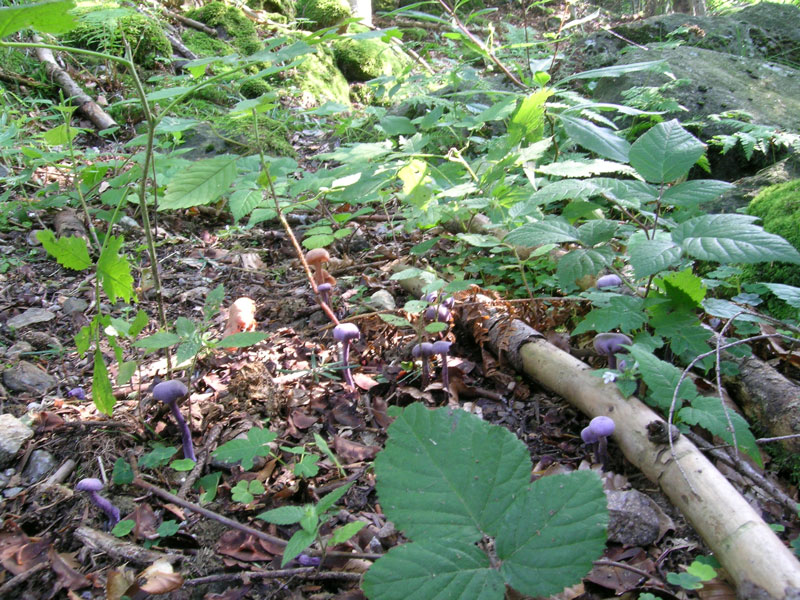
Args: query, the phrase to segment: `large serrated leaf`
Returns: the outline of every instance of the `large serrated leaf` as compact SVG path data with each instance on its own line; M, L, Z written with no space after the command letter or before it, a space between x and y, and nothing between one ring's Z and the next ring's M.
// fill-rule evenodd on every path
M630 263L633 268L636 278L644 278L658 273L679 264L682 251L680 247L670 240L662 239L648 239L642 238L631 242L627 247Z
M671 364L659 359L647 349L635 343L630 350L631 356L638 364L642 378L649 388L646 400L666 412L670 409L674 392L680 379L681 370ZM679 407L682 400L691 400L698 396L694 383L685 378L681 384L679 393L677 397Z
M506 429L491 425L463 411L446 408L431 411L419 404L411 404L402 413L388 429L389 437L384 450L375 458L375 469L378 474L376 486L381 505L387 517L412 540L443 539L476 542L485 534L494 535L504 512L512 502L514 494L527 484L532 466L526 447Z
M395 547L373 565L363 578L362 589L370 600L430 600L436 598L452 600L500 600L504 597L505 587L501 573L491 568L487 555L474 545L462 542L443 542L427 540Z
M267 429L253 427L247 433L247 439L234 439L224 444L215 450L211 455L217 460L228 463L235 463L241 461L241 465L244 470L248 470L252 468L254 459L258 456L265 457L270 455L270 444L278 435Z
M763 285L779 298L795 308L800 308L800 288L784 284L772 283L763 283Z
M611 129L601 127L587 120L563 114L560 119L568 136L577 144L599 155L612 160L624 163L628 161L628 155L630 148L630 144Z
M691 406L685 407L679 411L678 415L681 420L692 425L699 425L728 443L733 444L733 436L729 430L728 417L732 423L736 436L736 441L738 448L749 456L761 467L763 464L757 444L748 424L742 416L732 410L728 409L726 418L726 411L719 398L707 397L698 397L691 402Z
M613 221L604 219L598 219L594 220L590 220L578 227L578 235L581 242L586 246L590 247L602 243L607 242L612 239L618 228L617 223Z
M644 300L638 297L626 296L616 296L610 299L608 307L593 309L574 329L572 333L573 336L590 331L601 333L617 329L625 333L629 333L633 330L643 326L648 320L643 308Z
M218 199L222 194L226 192L236 177L236 159L228 156L221 156L195 162L182 173L178 175L168 184L166 193L159 206L159 210L178 209L210 204Z
M662 198L662 204L683 207L693 207L705 202L713 200L730 189L734 188L733 184L722 181L712 180L690 180L673 186L666 190Z
M566 290L574 288L577 281L588 275L596 275L611 262L613 254L611 248L601 246L597 248L572 250L562 257L558 262L556 273L560 286Z
M74 18L66 12L75 7L74 0L56 0L16 6L10 6L0 7L0 39L4 38L25 28L30 27L40 32L57 34L66 32L75 27Z
M684 129L677 120L673 119L667 122L659 123L637 139L631 147L629 154L630 163L643 178L652 183L669 183L687 174L690 168L698 161L705 151L705 145Z
M607 519L606 498L600 478L593 471L579 471L568 474L545 477L533 483L527 493L521 494L509 510L496 540L497 557L502 561L501 572L512 587L526 595L546 597L555 594L577 581L591 570L593 561L602 555L605 546Z
M778 261L800 264L800 253L788 242L780 236L766 232L763 228L753 223L755 217L735 214L712 214L694 218L678 225L671 232L673 240L695 258L723 263L752 263Z
M530 247L553 243L559 243L571 241L576 241L578 238L578 231L564 219L559 217L555 217L546 220L523 225L507 234L503 241L506 243Z

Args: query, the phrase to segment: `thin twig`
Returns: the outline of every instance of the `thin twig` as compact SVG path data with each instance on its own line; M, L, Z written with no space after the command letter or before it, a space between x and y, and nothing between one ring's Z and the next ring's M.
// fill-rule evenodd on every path
M341 571L327 571L319 572L316 567L303 567L292 569L284 569L269 571L250 571L219 574L187 580L183 584L189 586L209 585L214 583L231 582L259 579L273 579L294 577L313 580L337 580L360 581L362 574L358 573Z
M593 566L606 566L620 568L634 573L640 575L645 578L654 580L666 586L666 582L657 575L649 573L641 569L619 562L605 559L601 559L592 562Z
M212 447L214 447L222 430L222 423L218 421L209 432L201 451L197 453L197 461L194 467L186 479L181 486L178 492L178 496L185 497L188 492L200 476L208 462L211 452Z

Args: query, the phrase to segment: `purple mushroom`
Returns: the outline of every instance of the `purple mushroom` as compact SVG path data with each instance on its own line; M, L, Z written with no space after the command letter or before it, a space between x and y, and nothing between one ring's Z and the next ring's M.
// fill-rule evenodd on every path
M607 470L609 459L607 448L607 438L614 433L615 427L614 421L610 417L604 416L599 416L592 419L587 427L581 431L581 438L586 444L591 446L596 444L596 455L597 459L602 465L604 470Z
M178 400L187 396L188 390L186 386L179 380L167 380L157 384L153 389L153 398L168 405L174 417L181 432L184 457L196 462L196 458L192 441L191 433L187 424L178 406Z
M594 348L598 354L606 356L608 361L608 367L612 369L617 369L617 364L616 354L627 350L623 346L632 344L632 340L627 335L620 333L600 333L595 337L593 342Z
M424 314L424 318L428 321L436 321L445 323L449 321L451 316L451 312L449 308L443 304L433 305L426 308Z
M98 493L104 486L103 482L96 478L84 478L78 482L74 489L85 492L89 495L90 501L107 515L108 519L109 529L114 527L120 520L120 512L109 500Z
M599 289L618 287L622 284L622 280L618 275L614 274L610 274L599 277L596 282L596 287Z
M432 353L441 355L442 365L442 382L445 392L449 398L450 393L449 388L449 375L447 361L448 354L451 346L451 342L441 340L432 344Z
M344 371L344 376L347 383L352 389L355 389L355 385L349 365L349 349L351 340L360 339L360 331L356 325L352 323L341 323L334 328L333 336L336 341L342 343L342 351L341 355Z
M428 358L434 353L433 348L433 344L429 342L424 342L415 345L412 349L412 356L415 358L422 358L422 387L423 389L427 387L429 382L429 373Z
M331 283L322 283L317 286L320 296L321 300L326 304L330 306L330 299L332 287Z

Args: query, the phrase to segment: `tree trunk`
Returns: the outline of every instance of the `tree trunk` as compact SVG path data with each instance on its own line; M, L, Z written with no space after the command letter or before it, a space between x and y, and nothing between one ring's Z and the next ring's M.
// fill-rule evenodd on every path
M366 26L371 27L372 25L372 9L371 0L349 0L353 16L361 20L361 23Z

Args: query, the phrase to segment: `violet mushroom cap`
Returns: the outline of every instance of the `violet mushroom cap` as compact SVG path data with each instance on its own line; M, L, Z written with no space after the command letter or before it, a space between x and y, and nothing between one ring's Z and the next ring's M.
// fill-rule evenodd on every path
M167 380L161 382L154 386L152 394L155 400L163 402L168 405L174 417L181 432L182 438L184 457L195 462L197 461L192 442L191 432L178 406L178 399L185 397L188 393L188 388L179 380Z
M322 283L317 286L317 289L323 302L326 304L330 304L330 292L332 289L332 285L329 283Z
M631 338L624 334L620 333L601 333L594 337L593 346L598 354L606 356L608 360L608 365L610 369L615 369L617 365L616 354L625 350L623 346L632 344Z
M356 325L352 323L342 323L334 327L333 336L336 341L342 343L342 360L345 379L350 388L355 389L355 385L349 365L349 347L351 340L360 338L360 331Z
M599 438L595 431L589 426L586 427L581 430L581 437L584 443L589 444L593 444L597 442Z
M598 416L590 420L589 427L597 437L606 437L612 435L615 430L615 423L610 417L604 416Z
M115 526L120 520L120 511L108 500L97 493L104 488L103 482L96 478L85 478L76 483L75 490L80 491L87 492L91 502L105 513L109 520L109 528Z
M619 287L622 283L622 279L618 275L614 274L610 274L599 277L596 282L596 287L600 289L612 287Z
M443 304L440 304L427 307L424 313L424 318L428 321L448 322L451 316L451 312L449 308Z

